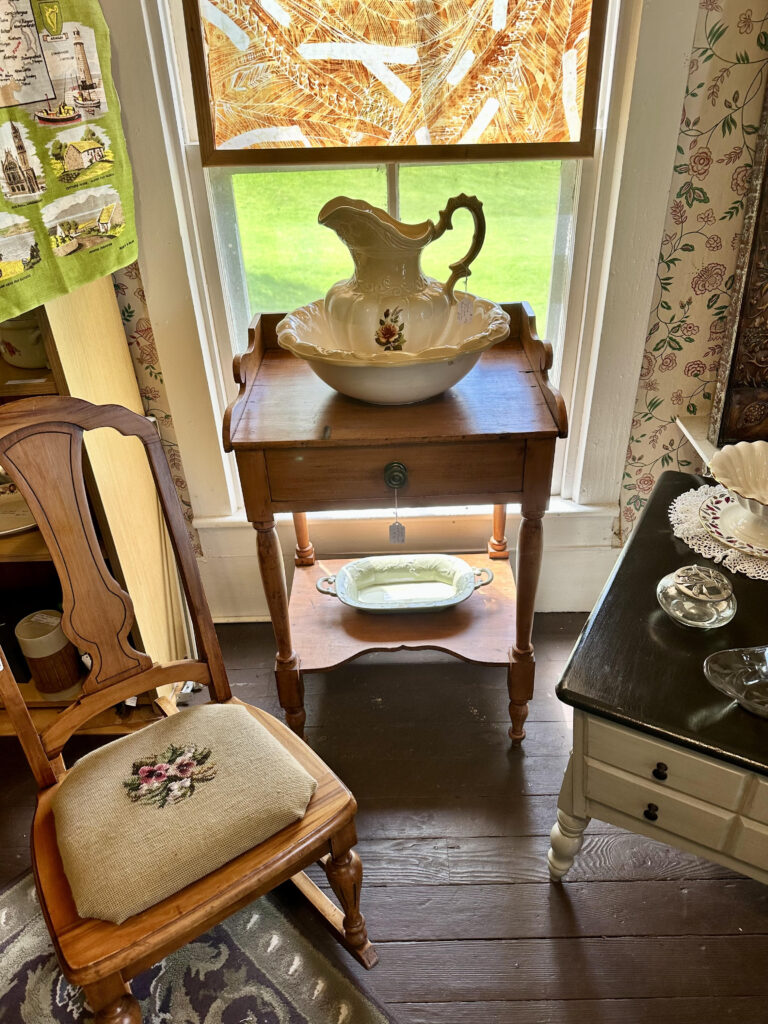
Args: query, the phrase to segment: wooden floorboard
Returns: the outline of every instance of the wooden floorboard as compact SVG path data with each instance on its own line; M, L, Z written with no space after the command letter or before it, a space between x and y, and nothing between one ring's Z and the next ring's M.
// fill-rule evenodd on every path
M357 818L357 829L360 839L421 838L462 838L502 836L549 836L556 811L557 795L526 795L525 799L510 799L508 795L480 796L474 792L458 795L440 794L426 797L405 795L397 798L367 798L361 804ZM589 835L615 832L614 826L594 820L589 825Z
M392 1003L405 1002L487 1000L538 1000L544 992L552 1000L600 999L675 999L696 994L714 997L759 996L768 1003L768 973L765 968L768 951L768 935L708 936L705 942L700 936L607 937L377 943L381 964L371 982L381 998Z
M701 998L685 998L576 1000L560 1001L555 1000L399 1003L396 1010L400 1024L652 1024L723 1024L728 1021L737 1024L766 1024L765 1000L760 997Z
M585 618L581 614L536 617L537 687L521 748L509 746L505 673L427 652L368 655L329 674L306 677L307 739L350 786L359 801L359 850L364 866L362 908L382 961L373 972L364 972L311 921L311 913L291 886L285 898L287 909L339 967L362 980L403 1024L759 1024L768 1024L768 888L717 865L598 822L590 823L582 851L562 886L549 883L545 858L570 741L571 712L554 696L554 687ZM35 789L14 740L0 741L4 785L0 792L0 884L6 884L28 865L27 842ZM279 715L272 674L274 651L269 625L236 624L219 628L235 695ZM72 745L77 755L97 741L76 738Z
M401 893L394 894L390 887L366 886L362 907L370 922L374 922L377 941L387 942L405 939L415 941L576 937L679 935L695 936L707 933L715 919L722 934L740 935L764 931L768 917L768 889L753 880L738 878L726 883L715 880L660 881L569 883L559 886L525 883L513 885L473 885L471 895L462 885L405 885Z

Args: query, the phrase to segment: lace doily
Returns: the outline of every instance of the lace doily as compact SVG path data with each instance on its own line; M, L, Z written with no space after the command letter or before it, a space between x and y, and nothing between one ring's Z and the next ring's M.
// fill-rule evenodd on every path
M700 519L699 510L704 502L715 495L726 492L726 489L719 485L713 486L705 485L686 492L677 497L669 507L669 518L675 536L682 540L697 553L716 562L735 572L739 572L751 578L768 580L768 559L759 558L748 555L722 544L706 530Z

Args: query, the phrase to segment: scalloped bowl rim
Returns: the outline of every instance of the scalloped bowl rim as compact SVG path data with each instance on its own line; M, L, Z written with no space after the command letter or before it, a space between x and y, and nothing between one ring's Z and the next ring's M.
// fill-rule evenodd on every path
M768 507L768 473L765 480L765 489L759 494L752 492L747 492L739 475L734 475L734 470L739 469L731 464L732 453L737 452L741 455L745 455L749 451L762 453L768 465L768 442L760 440L750 442L744 441L725 446L714 454L710 459L709 470L714 479L737 497L746 502L754 501L760 505Z
M283 348L306 360L315 360L336 365L394 368L428 363L452 361L461 356L481 352L508 337L510 316L497 304L470 293L456 293L458 297L468 297L474 301L475 314L471 323L465 326L471 327L478 314L483 317L483 329L461 340L460 344L434 346L417 353L404 351L363 353L339 349L322 348L301 339L293 322L301 313L315 320L319 317L325 318L325 299L316 300L289 313L278 323L276 329L278 344Z

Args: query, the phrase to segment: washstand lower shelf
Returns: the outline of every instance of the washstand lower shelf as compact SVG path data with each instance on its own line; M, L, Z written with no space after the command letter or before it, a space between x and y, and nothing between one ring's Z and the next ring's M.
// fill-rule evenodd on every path
M301 638L301 672L327 671L369 651L384 651L432 649L448 653L466 661L492 666L507 667L514 636L516 588L509 560L492 560L484 553L456 555L471 567L491 569L494 575L492 582L478 589L465 601L455 607L427 613L373 614L350 608L336 598L319 593L315 584L321 577L335 574L353 559L318 559L313 566L296 567L289 603L290 624L293 635Z

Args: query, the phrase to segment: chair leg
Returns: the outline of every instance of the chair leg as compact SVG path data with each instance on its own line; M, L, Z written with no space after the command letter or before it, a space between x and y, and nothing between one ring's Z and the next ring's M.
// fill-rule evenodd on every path
M343 913L316 885L303 871L298 873L290 879L321 915L325 924L333 933L339 942L368 970L378 964L378 955L368 938L364 919L359 907L362 878L362 866L359 856L350 848L357 842L354 821L351 821L329 840L330 852L320 859L330 885L340 902Z
M118 973L84 988L85 994L89 1004L95 1013L94 1024L142 1024L142 1017L139 1003L131 993L129 987Z
M357 841L354 822L350 823L330 839L330 856L323 859L323 864L328 880L344 911L343 925L344 937L351 948L359 949L368 942L365 920L359 909L363 870L360 858L352 848Z

